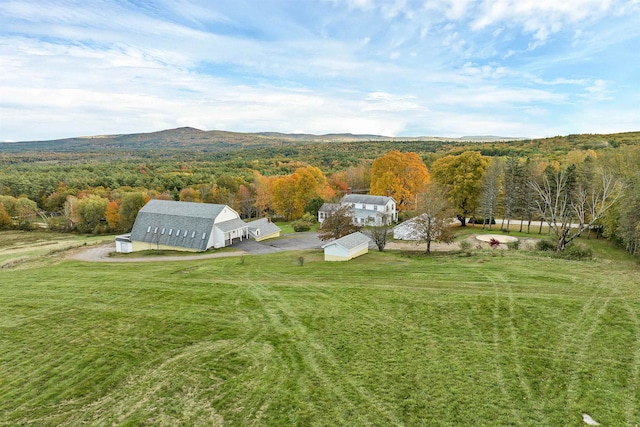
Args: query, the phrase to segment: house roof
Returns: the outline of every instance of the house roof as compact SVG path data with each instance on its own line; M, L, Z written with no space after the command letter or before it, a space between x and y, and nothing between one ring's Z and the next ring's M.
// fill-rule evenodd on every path
M255 232L255 230L259 229L262 236L265 236L276 233L281 231L281 229L267 218L262 218L248 223L249 229L251 232Z
M327 243L321 247L324 248L333 245L338 245L343 247L348 250L353 249L365 243L369 243L371 240L369 237L360 232L356 232Z
M380 205L386 205L390 200L396 202L392 197L375 195L349 194L348 194L343 197L342 202L345 203L360 203Z
M341 206L340 204L328 203L322 203L324 204L320 207L319 212L332 212L336 210Z

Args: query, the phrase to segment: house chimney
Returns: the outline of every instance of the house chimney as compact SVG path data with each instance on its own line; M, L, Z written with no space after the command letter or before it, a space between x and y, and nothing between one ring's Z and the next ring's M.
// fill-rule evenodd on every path
M352 193L352 187L347 187L346 192L347 196L348 195Z
M386 194L387 192L387 197L391 197L391 190L389 189L387 189Z

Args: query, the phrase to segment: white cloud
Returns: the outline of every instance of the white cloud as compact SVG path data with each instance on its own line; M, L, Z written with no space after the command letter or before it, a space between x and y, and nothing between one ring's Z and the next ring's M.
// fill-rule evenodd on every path
M579 0L561 3L554 0L328 0L310 3L304 11L289 2L209 2L205 0L163 0L152 5L105 0L98 8L93 2L9 0L0 3L0 56L2 60L2 122L0 138L17 140L69 136L80 134L138 132L188 125L200 128L251 131L274 130L285 131L417 134L430 130L446 134L504 133L534 135L537 128L558 131L579 122L559 119L571 114L570 107L601 111L600 102L624 104L629 92L620 87L638 87L637 76L620 68L634 69L637 55L629 49L640 39L640 1ZM604 68L601 63L604 52L617 59Z
M481 30L494 25L501 25L520 26L524 32L534 35L529 47L533 49L545 43L551 35L562 31L566 26L570 26L580 22L597 20L615 13L625 6L621 1L611 0L576 0L568 1L546 0L483 0L479 8L479 15L472 23L471 27L475 30Z

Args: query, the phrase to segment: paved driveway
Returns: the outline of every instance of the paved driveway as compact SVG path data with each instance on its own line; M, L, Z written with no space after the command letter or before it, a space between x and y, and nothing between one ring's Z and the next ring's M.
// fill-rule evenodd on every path
M151 262L182 261L235 256L239 256L247 254L253 254L257 255L288 251L311 249L320 249L323 242L319 240L315 232L305 232L286 235L280 238L257 242L251 239L235 243L231 247L235 251L230 251L178 256L152 257L128 257L124 258L114 257L109 257L109 253L115 251L115 244L104 245L96 247L81 248L70 251L64 255L65 257L76 260L94 262Z
M280 238L267 240L261 242L257 242L251 239L236 243L231 247L251 254L265 254L286 251L313 249L320 249L323 243L317 236L316 232L304 232L300 233L288 234Z

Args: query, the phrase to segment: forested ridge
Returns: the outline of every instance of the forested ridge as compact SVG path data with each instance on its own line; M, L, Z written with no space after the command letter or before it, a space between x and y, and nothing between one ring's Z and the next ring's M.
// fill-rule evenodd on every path
M75 138L53 141L0 143L0 227L33 227L35 222L46 222L51 229L99 233L128 231L138 210L150 198L229 204L246 218L270 215L290 220L300 218L305 212L313 216L322 201L338 200L349 188L358 192L393 190L407 217L417 213L419 192L425 192L435 165L435 183L447 185L446 175L459 175L461 169L446 169L470 152L479 155L471 184L464 187L469 194L462 194L449 183L451 204L465 204L457 214L460 218L478 216L512 216L516 218L541 219L543 212L535 212L534 205L522 206L524 198L535 202L530 183L539 182L541 186L556 173L562 172L567 186L579 186L581 191L596 190L597 170L608 169L626 189L607 219L608 235L619 239L619 218L627 216L627 234L640 235L640 229L632 213L640 202L640 132L609 134L582 134L539 139L520 139L506 140L494 137L469 137L458 139L432 138L391 138L379 136L342 134L320 135L261 133L251 134L182 128L152 133ZM381 177L371 173L373 162L391 152L416 153L414 160L423 162L430 172L416 184L387 174L383 184L370 182ZM487 202L487 176L494 176L495 201ZM402 156L396 156L388 170L402 169ZM639 244L622 242L635 253ZM514 186L516 175L520 181Z

